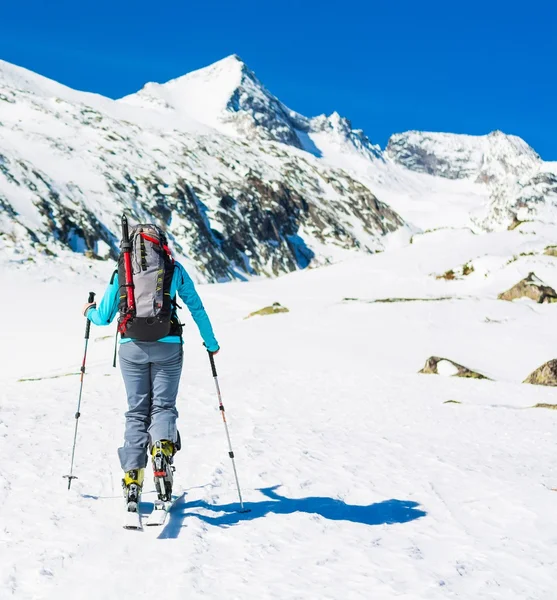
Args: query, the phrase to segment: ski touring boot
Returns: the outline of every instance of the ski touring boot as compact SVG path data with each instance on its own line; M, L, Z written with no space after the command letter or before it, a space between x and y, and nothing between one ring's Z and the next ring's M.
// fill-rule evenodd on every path
M141 522L139 510L139 505L144 478L144 468L130 470L126 472L122 481L124 496L126 503L126 518L124 527L128 529L141 529Z
M172 497L173 475L175 468L172 463L176 448L173 442L166 440L162 440L154 443L151 449L152 462L155 485L158 497L154 504L154 510L149 516L146 524L149 526L162 526L165 522L168 512L171 508L177 499Z
M167 502L171 501L172 495L173 475L175 468L172 463L175 452L174 443L167 440L156 441L152 447L151 452L152 458L153 472L158 499L163 502Z

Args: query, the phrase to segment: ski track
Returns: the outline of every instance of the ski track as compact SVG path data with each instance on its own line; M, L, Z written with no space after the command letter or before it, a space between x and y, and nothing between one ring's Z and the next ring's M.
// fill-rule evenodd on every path
M37 283L46 315L34 340L22 339L18 328L30 306L21 293L20 315L6 324L7 366L0 376L0 495L0 598L43 600L67 597L115 599L133 594L134 598L327 599L396 599L552 600L557 582L557 526L553 517L557 483L556 412L529 408L538 402L555 403L553 389L520 384L529 371L554 355L555 307L493 300L494 279L501 285L518 280L518 272L497 271L461 282L438 282L431 274L484 252L485 239L462 233L459 244L446 251L446 240L436 235L414 247L268 281L208 286L200 289L223 349L216 360L247 513L237 514L238 499L208 360L189 318L186 332L185 364L178 404L184 449L176 457L176 482L187 491L163 527L134 532L122 529L123 503L116 450L123 436L125 397L119 370L112 368L113 329L92 328L87 364L72 490L61 477L68 472L79 383L78 372L83 350L83 321L78 312L90 288L102 293L104 279ZM487 373L497 381L480 381L416 374L431 354L442 355ZM460 301L381 304L343 303L342 299L417 296L467 296ZM248 313L278 300L292 310L287 314L243 320ZM30 282L27 274L0 274L9 299ZM154 500L154 486L148 472L142 510ZM520 237L511 232L492 243L513 245ZM547 280L556 277L555 269L539 258ZM530 258L512 269L528 270Z

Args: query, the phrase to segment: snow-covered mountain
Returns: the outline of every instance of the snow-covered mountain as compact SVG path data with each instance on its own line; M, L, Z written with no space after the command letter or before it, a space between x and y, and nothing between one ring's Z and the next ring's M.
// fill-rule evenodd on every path
M516 215L521 221L534 218L554 222L557 218L557 164L544 162L532 148L520 138L495 131L485 136L476 136L412 131L392 136L386 150L386 155L397 163L413 171L450 179L471 181L486 185L489 195L489 203L474 216L476 223L486 229L496 228L509 224Z
M272 95L237 56L230 56L208 67L163 84L149 83L139 92L116 101L98 95L77 91L0 60L0 255L21 262L41 253L62 255L69 250L103 258L116 256L119 238L118 218L124 208L138 221L158 221L169 230L174 247L200 278L212 281L259 274L271 275L339 260L358 251L369 252L385 249L385 235L395 231L406 232L445 226L471 226L479 230L505 228L517 217L557 221L557 167L543 162L523 140L497 132L483 137L412 132L393 136L384 152L338 113L309 118L292 111Z
M118 215L126 208L137 221L157 220L169 227L177 252L188 257L200 276L213 281L253 274L275 274L335 260L354 250L374 251L383 248L382 236L403 226L403 220L354 177L299 148L301 141L295 142L294 119L302 126L307 121L288 111L268 94L247 68L234 56L209 68L162 86L152 85L136 97L118 101L75 91L8 63L0 63L0 203L4 246L26 257L35 250L58 253L63 246L95 256L115 255L118 243ZM238 108L236 121L224 111L224 123L221 127L219 108L229 105L251 106L258 119L252 127L257 142L245 133L250 113ZM336 117L316 120L320 135L330 129L333 136L352 136L346 122ZM226 117L245 128L232 136ZM208 110L201 114L204 99L210 98ZM355 141L365 142L358 133L352 134ZM291 139L293 146L276 141ZM260 113L266 105L267 121Z
M335 112L329 117L323 115L313 118L308 118L288 108L266 89L253 72L237 55L232 55L212 65L163 84L149 83L138 93L122 98L120 102L144 108L152 108L177 118L194 119L223 133L240 136L249 140L271 140L305 150L318 156L322 154L319 141L324 134L368 158L378 157L382 154L379 147L372 144L361 130L353 130L349 121Z

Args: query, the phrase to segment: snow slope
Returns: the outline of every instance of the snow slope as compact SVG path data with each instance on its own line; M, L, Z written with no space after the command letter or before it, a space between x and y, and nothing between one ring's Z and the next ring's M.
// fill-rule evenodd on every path
M84 320L78 312L90 289L101 292L111 267L93 260L87 274L52 269L48 261L0 272L0 312L12 315L3 326L3 368L0 374L0 488L3 501L0 516L0 588L7 598L43 600L67 597L116 599L133 594L134 598L335 599L386 599L552 600L557 582L557 525L552 517L557 483L556 412L531 407L538 402L555 403L553 390L520 383L539 364L554 357L555 305L498 302L496 295L533 269L549 285L557 286L557 259L540 254L557 232L552 226L536 225L478 236L467 230L447 230L414 236L412 245L270 280L202 286L199 290L211 316L222 348L217 364L245 501L251 512L241 516L207 357L190 320L186 330L186 359L178 404L184 449L177 457L177 482L187 490L163 531L128 532L121 528L120 472L115 451L122 438L125 399L120 374L111 368L112 328L92 328L75 466L78 477L69 493L63 476L69 468ZM445 356L491 376L492 382L416 374L430 355ZM476 267L471 275L455 281L436 280L434 276L469 261ZM290 313L244 320L247 314L277 300L290 309ZM372 303L387 298L449 298L437 301ZM48 318L34 319L32 340L28 316L36 312L36 297ZM148 479L143 508L149 510L155 495Z

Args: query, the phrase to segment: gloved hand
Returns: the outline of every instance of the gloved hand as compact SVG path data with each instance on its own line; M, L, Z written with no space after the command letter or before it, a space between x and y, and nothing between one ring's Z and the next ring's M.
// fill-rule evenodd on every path
M92 307L96 308L96 303L94 302L90 303L86 303L84 306L82 311L84 316L86 316L87 312L90 307Z
M210 354L215 355L220 351L220 346L219 348L218 344L215 350L212 350L209 348L207 346L204 342L203 345L207 350Z

